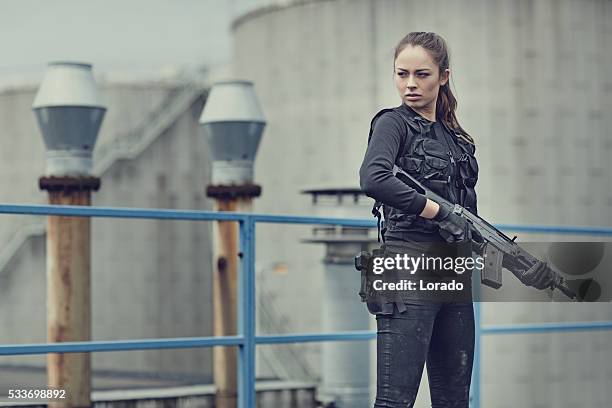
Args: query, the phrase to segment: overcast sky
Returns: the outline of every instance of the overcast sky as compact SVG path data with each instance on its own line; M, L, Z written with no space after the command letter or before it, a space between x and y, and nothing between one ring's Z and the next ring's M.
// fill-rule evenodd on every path
M0 0L0 86L40 79L47 63L56 60L75 60L93 63L96 73L154 76L156 72L172 70L177 67L193 68L205 64L221 64L230 58L231 51L230 24L233 18L247 11L271 2L268 0L45 0Z

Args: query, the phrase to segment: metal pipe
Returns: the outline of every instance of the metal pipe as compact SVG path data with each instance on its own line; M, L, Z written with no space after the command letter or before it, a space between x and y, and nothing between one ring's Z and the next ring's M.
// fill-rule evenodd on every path
M237 296L239 256L239 228L236 222L228 221L220 221L215 223L214 230L215 241L213 250L215 262L213 273L213 336L226 336L237 335L237 314L238 300ZM237 370L238 364L236 347L215 347L213 351L213 370L216 389L216 408L235 408L237 404ZM250 212L252 208L252 196L234 196L218 195L215 199L215 210L221 212ZM214 195L209 187L208 195Z
M238 80L217 82L211 90L201 115L200 122L211 152L212 166L211 184L207 188L207 196L215 199L215 210L222 212L251 212L252 198L261 195L261 187L253 183L255 157L266 122L251 82ZM250 237L254 224L254 220L240 223L240 232L235 222L219 221L215 227L216 245L214 250L216 263L214 269L213 283L214 305L214 335L219 336L237 333L237 281L239 244L251 248L252 242L238 241L245 233ZM236 348L215 348L213 355L214 376L217 389L216 408L236 408L237 364ZM250 360L254 345L254 332L249 332L240 350L240 365L247 364L247 374L241 373L241 394L247 393L247 404L241 398L241 406L250 407L251 395L250 389L255 386L244 382L255 381ZM241 330L253 324L250 317L241 312ZM243 275L250 275L253 266L242 263ZM243 289L247 299L240 299L249 303L251 287ZM241 276L250 283L251 276ZM249 250L243 248L243 252L250 254Z
M54 343L91 340L91 247L90 239L91 219L82 217L56 216L49 216L47 234L47 339L49 343ZM48 406L54 408L91 407L91 358L89 353L49 353L47 359L48 388L65 390L65 399L50 401ZM41 178L40 187L48 192L49 205L64 205L87 206L91 205L91 191L99 189L99 179L91 177L86 178L67 177L63 178Z
M50 63L33 103L33 108L46 148L46 176L39 179L39 188L48 191L49 205L91 206L91 192L99 188L101 179L91 176L93 149L106 111L95 84L90 63L64 62ZM91 340L91 295L90 272L91 268L90 219L65 216L49 216L47 236L47 336L49 342L86 341ZM91 359L88 353L76 354L49 354L47 358L48 386L65 392L64 399L50 400L48 407L54 408L91 407Z

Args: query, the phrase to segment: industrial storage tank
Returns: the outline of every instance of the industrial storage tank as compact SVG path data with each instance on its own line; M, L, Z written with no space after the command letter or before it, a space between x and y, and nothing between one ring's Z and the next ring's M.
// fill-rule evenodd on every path
M303 188L356 187L371 118L380 109L401 104L393 84L393 47L409 31L434 31L446 38L451 50L452 85L459 102L458 116L463 127L475 138L480 169L478 186L479 214L496 223L602 226L612 226L611 163L612 143L611 126L612 83L603 68L612 63L608 45L612 31L612 4L603 0L543 2L535 1L430 1L311 0L277 2L244 15L233 22L234 75L254 81L269 123L256 163L256 179L264 185L264 195L254 202L256 212L305 214L311 211L308 200L299 194ZM483 407L507 407L512 396L512 405L531 405L537 398L557 407L563 404L593 406L612 400L608 385L612 374L606 368L612 359L610 334L585 332L488 339L483 343ZM259 227L257 261L262 265L284 265L283 273L266 279L267 286L284 295L276 300L296 331L316 331L320 326L318 294L325 282L320 268L321 250L300 243L307 230L276 225ZM606 304L578 305L490 304L484 306L484 324L611 319L612 313ZM520 239L569 240L577 237L524 236ZM568 356L561 362L551 363L560 356ZM581 355L590 360L578 363Z
M459 117L463 125L476 139L481 175L478 186L481 213L494 219L568 225L610 225L610 192L595 187L609 180L610 168L606 160L612 150L605 113L611 105L612 85L600 68L611 61L604 40L609 37L608 6L603 1L542 3L533 1L499 2L429 2L425 4L402 1L373 2L369 1L318 0L285 2L254 11L234 21L234 73L254 80L274 127L262 144L262 155L284 152L272 160L258 160L256 169L261 177L274 176L274 191L284 191L284 187L306 184L357 184L356 171L362 158L370 119L379 108L400 105L392 82L393 46L409 31L429 30L440 33L450 45L452 78L459 102ZM297 180L288 172L274 172L280 167L288 170L302 163L313 163L313 158L335 167L312 166ZM282 211L295 209L289 198L281 201L273 194L268 194L258 202ZM579 160L562 160L572 146L578 148ZM577 168L570 167L575 163L585 163Z

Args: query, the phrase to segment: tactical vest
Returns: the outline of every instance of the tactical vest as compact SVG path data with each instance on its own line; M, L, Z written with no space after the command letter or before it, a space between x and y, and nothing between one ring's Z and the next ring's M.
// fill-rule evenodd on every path
M368 143L371 138L375 123L383 114L388 112L400 118L405 125L405 131L395 164L414 177L425 186L450 202L459 204L473 213L477 214L477 202L475 187L478 177L478 166L475 156L475 146L458 135L452 137L447 133L456 134L445 127L446 131L434 131L433 123L427 120L416 113L412 115L402 106L391 109L384 109L377 113L372 120L369 134ZM397 209L377 201L374 205L372 212L379 220L379 242L381 230L383 242L386 231L398 231L405 232L416 231L428 233L436 232L438 228L433 221L415 214L406 214ZM384 222L381 226L380 206L383 205Z

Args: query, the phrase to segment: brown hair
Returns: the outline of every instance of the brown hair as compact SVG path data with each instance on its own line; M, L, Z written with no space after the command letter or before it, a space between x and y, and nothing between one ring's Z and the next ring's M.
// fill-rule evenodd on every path
M437 34L432 32L411 32L401 39L395 48L394 61L402 50L408 45L415 46L421 46L427 51L438 66L440 74L449 67L450 58L447 44L443 38ZM473 139L460 125L457 119L455 112L457 105L457 101L450 88L450 80L446 84L440 87L436 103L436 117L440 118L444 124L460 134L469 142L474 143Z

